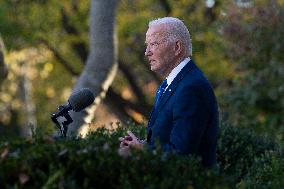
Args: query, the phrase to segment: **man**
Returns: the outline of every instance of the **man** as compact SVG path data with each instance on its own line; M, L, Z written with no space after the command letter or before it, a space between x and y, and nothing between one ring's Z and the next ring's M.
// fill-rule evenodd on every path
M154 141L158 139L162 147L163 151L173 153L188 155L190 154L200 156L205 167L212 167L216 165L216 153L217 137L219 129L218 124L218 113L216 99L212 88L207 79L200 70L194 63L192 59L192 47L190 35L187 28L182 21L176 18L168 17L164 17L150 22L148 30L146 34L146 49L145 54L149 59L151 70L166 78L157 91L155 102L149 121L147 129L147 142L140 141L132 132L128 132L129 136L121 137L120 152L128 152L132 147L142 149L146 145L151 149L155 148Z

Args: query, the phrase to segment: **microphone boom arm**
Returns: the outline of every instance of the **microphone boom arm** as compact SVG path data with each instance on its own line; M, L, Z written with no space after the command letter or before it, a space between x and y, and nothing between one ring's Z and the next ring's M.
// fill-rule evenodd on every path
M56 125L59 130L62 137L66 138L68 129L68 125L73 122L72 118L71 117L68 112L69 112L70 109L71 111L71 106L67 106L67 108L64 106L60 106L58 107L59 111L58 113L53 113L51 117L52 120ZM65 118L67 120L63 122L62 125L59 123L57 119L60 115L61 116Z

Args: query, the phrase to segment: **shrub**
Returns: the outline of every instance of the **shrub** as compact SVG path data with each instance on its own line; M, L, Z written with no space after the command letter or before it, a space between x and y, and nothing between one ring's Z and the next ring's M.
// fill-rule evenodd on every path
M79 138L71 138L63 140L57 140L44 136L36 136L32 139L17 139L0 142L0 188L116 188L234 188L256 188L259 186L283 187L283 183L281 179L283 175L283 155L276 144L266 139L258 137L252 133L224 124L221 128L221 133L218 148L218 157L220 165L220 171L212 170L204 170L198 158L190 156L180 156L162 153L159 147L154 151L139 151L133 150L131 157L122 157L116 152L119 144L118 137L125 135L127 129L120 127L115 130L98 129L83 139ZM131 128L135 134L141 137L145 136L145 128L136 126Z
M226 188L224 183L222 177L215 172L203 170L198 159L191 157L178 156L172 155L164 156L159 149L153 152L145 151L133 151L132 157L124 158L118 155L117 148L119 144L118 137L125 134L125 129L120 128L112 132L105 129L100 129L90 134L84 139L71 139L56 141L50 138L42 137L27 140L19 139L1 143L1 158L0 177L1 181L0 188L77 188L102 188L107 186L109 188L205 188ZM143 133L142 128L137 128L136 133Z
M283 188L284 184L284 173L283 169L284 165L283 152L273 151L267 151L267 152L263 154L257 158L256 159L252 167L244 178L240 183L238 187L238 188L243 189L243 188L260 189L278 189Z
M221 169L226 175L230 175L235 182L239 182L247 173L250 169L254 162L256 158L264 154L268 151L272 151L276 148L276 144L269 139L264 137L257 136L254 132L248 129L242 129L232 126L228 124L223 124L221 128L220 138L218 142L218 159L220 163Z

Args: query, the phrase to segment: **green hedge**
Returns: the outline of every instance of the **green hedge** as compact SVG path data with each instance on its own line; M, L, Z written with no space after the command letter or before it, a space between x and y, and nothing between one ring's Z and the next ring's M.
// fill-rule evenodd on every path
M222 125L218 149L218 157L220 170L204 170L200 164L200 159L193 157L166 155L162 154L159 148L153 152L145 151L133 151L132 156L125 158L118 155L117 150L119 144L118 139L119 136L125 135L127 128L118 127L118 129L111 131L104 129L100 129L90 134L84 139L72 139L56 141L49 137L42 135L36 135L33 139L23 140L25 139L2 140L0 146L0 188L120 188L215 188L284 188L283 181L283 154L281 148L276 144L268 140L255 135L250 132L231 127L228 125ZM145 135L144 127L131 126L131 130L141 137Z
M218 153L217 151L219 161L221 166L221 170L230 175L234 176L234 179L237 180L241 179L246 174L249 169L253 164L255 160L255 158L263 154L267 151L273 151L277 148L275 143L270 140L266 138L255 135L252 131L245 129L240 129L235 127L231 127L228 125L223 125L221 129L221 136L218 142Z

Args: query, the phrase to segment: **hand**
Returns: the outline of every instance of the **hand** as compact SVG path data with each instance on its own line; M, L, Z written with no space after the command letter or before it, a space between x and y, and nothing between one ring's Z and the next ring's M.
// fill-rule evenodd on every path
M118 150L118 154L123 157L127 157L131 155L130 151L130 147L126 141L131 141L132 139L132 137L130 136L124 136L126 137L121 137L119 138L120 144L120 146Z
M121 149L123 147L132 147L138 149L142 149L144 147L144 143L134 135L131 131L127 131L128 135L129 136L121 137L118 139L121 141L120 145Z
M126 137L119 137L120 144L120 148L125 147L129 147L127 143L126 142L126 141L130 141L133 139L129 136L124 136Z

